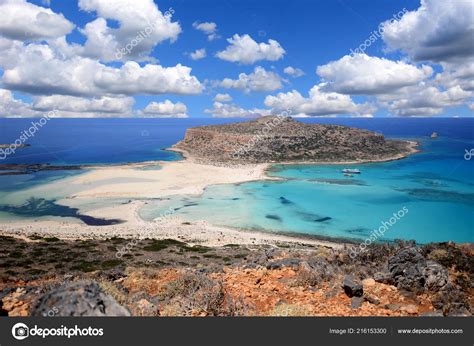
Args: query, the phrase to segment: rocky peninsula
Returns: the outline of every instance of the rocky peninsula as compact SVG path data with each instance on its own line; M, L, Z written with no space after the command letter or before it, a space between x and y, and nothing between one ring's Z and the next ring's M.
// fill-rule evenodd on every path
M337 125L317 124L309 124L297 121L290 117L276 116L266 116L251 121L220 125L201 126L188 129L184 139L173 146L172 150L180 151L188 157L205 164L225 164L274 163L356 163L385 161L399 159L415 152L416 142L393 140L388 140L381 134L366 130Z

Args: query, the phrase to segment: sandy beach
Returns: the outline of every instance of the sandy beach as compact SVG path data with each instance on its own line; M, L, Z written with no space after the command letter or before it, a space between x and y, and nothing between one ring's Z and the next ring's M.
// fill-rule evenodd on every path
M268 164L262 164L245 167L220 167L195 163L188 160L183 161L159 162L161 169L157 170L141 170L131 166L119 166L103 167L81 175L70 180L71 184L84 186L83 190L70 197L77 198L102 198L127 197L139 199L144 198L158 198L173 195L184 195L188 194L197 195L201 194L208 185L229 184L258 180L271 179L264 174ZM124 181L119 183L107 183L113 179ZM90 189L90 185L102 182L99 186Z
M122 237L131 238L169 238L178 239L194 244L216 246L234 243L243 244L270 244L292 242L338 247L342 244L318 240L262 232L246 231L212 225L203 220L198 222L188 223L172 215L150 222L143 221L138 215L138 211L144 203L138 199L158 198L174 195L200 195L208 185L238 183L257 180L274 179L265 175L268 164L251 165L244 167L219 167L195 163L190 160L170 162L157 162L162 169L143 170L144 164L137 165L102 166L80 175L49 184L62 184L74 187L77 192L58 201L60 205L77 206L98 198L134 198L133 202L85 211L87 215L103 218L125 220L122 224L106 226L88 226L74 218L56 218L48 220L36 220L29 222L23 220L0 223L0 233L7 235L27 236L35 233L69 239ZM42 186L43 190L49 186Z
M160 221L138 223L128 222L123 224L110 226L89 226L78 223L71 219L66 219L62 222L54 221L39 221L28 223L23 221L19 222L11 222L7 224L0 224L0 234L18 237L24 239L33 234L38 234L44 237L53 236L62 239L104 239L114 237L141 239L149 238L160 239L176 239L192 245L217 246L222 246L230 244L251 245L305 244L325 246L335 248L342 248L345 244L338 242L334 242L303 237L282 235L277 233L241 230L212 225L204 220L190 223L174 216Z
M101 166L90 167L82 174L49 183L40 187L41 191L58 188L59 183L73 191L56 202L62 205L79 208L83 214L99 218L116 219L124 220L122 224L106 226L88 226L74 218L53 218L30 221L21 220L0 223L0 233L10 235L25 236L35 233L63 238L106 238L116 236L130 238L172 238L195 244L201 244L209 246L218 246L232 243L245 244L270 244L294 242L335 247L342 247L343 243L321 240L308 237L284 235L276 233L237 229L211 225L205 220L189 223L171 214L148 223L138 216L138 211L144 204L146 199L159 198L175 195L200 195L210 185L239 183L260 180L274 180L279 178L266 176L266 171L272 164L261 164L230 166L217 166L198 163L183 152L186 159L181 161L170 161L147 162L123 165ZM118 203L101 208L82 208L85 204L98 200L130 199L128 203ZM416 142L410 142L411 153L417 152ZM341 162L332 164L359 164L364 162ZM397 160L407 155L390 158L389 160ZM331 164L327 162L318 164Z

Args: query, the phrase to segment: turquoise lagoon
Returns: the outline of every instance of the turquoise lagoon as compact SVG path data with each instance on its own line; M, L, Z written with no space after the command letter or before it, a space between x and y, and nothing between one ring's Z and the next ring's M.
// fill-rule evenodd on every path
M379 241L391 241L395 239L413 239L420 243L439 241L474 242L474 160L465 155L474 145L474 119L442 119L319 119L303 120L309 122L336 123L378 131L390 138L405 138L419 141L421 152L404 159L390 162L354 165L273 165L267 174L283 179L278 181L259 181L234 185L209 186L201 196L174 196L170 198L151 200L139 212L145 220L155 219L171 208L177 216L189 221L204 220L217 225L274 232L299 233L324 237L363 240L401 209L409 210L387 229ZM87 144L70 138L53 141L50 136L42 145L56 148L53 156L50 149L38 151L36 161L66 164L144 161L152 159L175 160L179 158L160 149L181 140L187 127L225 121L204 119L170 120L140 123L140 119L129 120L115 119L97 121L93 127L85 120L74 119L76 133L92 128L95 149L89 151ZM74 172L42 172L24 176L0 176L0 207L5 204L20 203L28 197L28 187L61 178L63 174L79 174ZM110 141L115 135L101 136L109 133L112 126L117 126L119 135L127 137L127 147L115 147L112 156L108 151L113 150ZM358 168L363 173L346 178L340 171L344 168ZM62 191L45 192L45 197L52 200L61 198ZM65 119L50 127L50 131L64 130ZM0 218L19 218L14 212L0 212ZM20 163L33 161L26 153L18 157ZM428 138L434 130L440 134L436 140ZM107 143L100 147L101 138L108 138ZM82 149L67 147L70 142ZM112 201L97 201L98 204Z

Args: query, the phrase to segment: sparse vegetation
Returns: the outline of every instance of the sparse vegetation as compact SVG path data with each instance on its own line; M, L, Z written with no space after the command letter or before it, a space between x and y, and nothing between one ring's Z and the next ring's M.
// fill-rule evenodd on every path
M307 161L330 162L365 161L371 160L382 161L398 156L405 156L411 152L409 143L405 141L385 139L382 134L360 129L345 126L325 124L311 124L303 123L289 117L281 119L276 116L266 116L248 121L229 124L201 126L188 128L184 139L173 146L185 151L197 161L205 163L222 164L260 163L290 161L297 162ZM266 141L258 141L252 146L252 150L243 150L237 155L228 155L241 147L242 136L249 136L262 133L263 130L270 126L273 130L265 135ZM273 126L277 122L279 126Z
M13 251L9 253L9 257L14 258L21 258L22 256L22 252L18 251Z
M431 307L446 315L470 313L472 297L470 292L474 266L470 248L447 243L429 244L419 248L420 256L449 268L449 280L447 284L443 276L448 271L430 264L433 270L421 275L430 275L430 287L436 287L435 295L423 287L425 293L414 300L403 295L392 285L397 282L375 283L375 290L367 289L370 296L360 309L352 309L341 287L342 278L347 274L355 275L358 279L374 278L380 281L394 279L386 273L388 260L400 251L416 245L402 242L384 246L371 245L364 254L352 260L344 251L321 246L309 247L302 244L293 244L289 247L266 245L240 246L232 243L222 247L207 247L170 239L155 240L149 239L144 240L144 248L149 246L155 250L149 251L139 248L126 254L120 259L116 257L117 245L125 243L120 238L104 240L72 241L65 240L48 242L41 239L26 241L16 238L0 237L0 281L7 291L12 288L28 287L28 294L20 299L31 303L41 293L63 284L66 276L71 280L92 279L100 282L102 288L137 316L251 316L307 316L316 314L335 315L355 315L364 313L400 316L408 313L401 310L390 310L390 306L416 304L420 313Z
M167 248L171 246L183 246L184 244L185 243L171 239L164 239L162 240L152 240L152 242L148 245L143 248L146 251L160 251Z
M185 245L181 247L184 251L192 252L205 253L211 250L210 248L203 246L198 245L190 246Z
M77 264L71 267L72 270L76 270L84 272L91 272L97 270L98 268L94 262L82 261Z
M118 259L110 259L112 260L107 260L102 262L101 265L102 269L106 269L105 270L113 268L119 266L123 265L123 261Z
M60 239L56 237L47 237L43 238L44 241L49 242L56 242L60 241Z
M160 297L166 302L167 308L164 312L169 315L202 315L200 314L215 316L233 316L242 315L244 311L248 308L241 300L236 300L225 293L222 282L216 281L209 278L204 274L197 272L187 272L176 280L169 283Z

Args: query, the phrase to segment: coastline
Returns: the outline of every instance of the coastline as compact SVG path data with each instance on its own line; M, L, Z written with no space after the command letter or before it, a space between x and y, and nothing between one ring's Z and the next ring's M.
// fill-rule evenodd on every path
M56 202L61 205L72 206L101 198L110 199L116 198L131 199L128 203L80 212L90 216L125 220L122 224L103 226L88 226L72 218L48 220L12 221L0 223L0 234L22 236L34 234L53 236L66 239L107 238L115 236L127 238L153 238L160 239L169 238L209 246L221 246L234 243L241 244L259 244L276 245L280 243L296 243L340 248L351 242L340 239L322 239L312 235L281 233L257 230L244 230L212 225L204 220L190 223L173 216L150 222L142 220L138 215L138 211L144 204L146 199L155 199L175 195L201 195L208 186L222 184L236 184L253 181L282 179L266 175L273 164L286 164L291 165L310 164L333 165L356 164L397 160L419 151L417 141L408 141L409 152L388 159L351 162L285 162L241 165L237 166L221 166L199 163L184 150L173 148L167 149L182 153L183 160L175 161L154 161L116 165L106 165L89 166L85 173L46 184L63 184L77 187L78 191ZM139 170L150 165L160 165L160 170ZM145 235L143 229L147 230Z
M321 246L336 249L341 249L349 243L339 239L328 240L309 235L281 233L257 230L244 230L212 225L203 220L190 223L180 218L175 217L160 222L146 223L133 225L129 223L110 226L88 226L77 223L62 222L49 220L26 223L24 221L12 222L8 224L0 224L0 235L20 238L28 241L28 237L35 235L43 237L54 237L65 240L84 240L88 239L103 240L116 237L127 239L173 239L193 245L198 245L212 247L219 247L234 244L247 246L258 245L265 245L287 247L300 245L311 246ZM142 231L145 226L147 231Z
M266 176L265 171L269 164L260 164L248 167L227 167L206 165L186 159L178 161L156 161L161 169L157 170L137 170L135 165L127 165L96 168L70 179L70 183L74 185L83 185L84 189L72 195L71 198L132 198L136 199L159 198L175 195L200 195L209 185L230 184L261 180L277 180L274 178ZM117 183L103 183L112 179L124 181ZM96 183L102 183L94 188L89 186Z
M123 223L97 226L83 223L79 217L48 217L0 221L0 245L6 254L2 259L4 289L16 288L1 301L9 316L30 315L39 291L54 284L64 285L66 276L75 281L87 278L113 296L119 292L118 299L136 316L154 316L155 312L141 310L144 302L150 305L158 287L172 287L184 277L222 282L230 299L240 299L253 309L251 314L255 316L278 316L282 301L305 311L305 315L334 316L411 316L428 314L466 316L466 297L458 294L454 303L434 304L436 295L424 293L409 299L398 286L397 276L379 276L388 271L390 260L406 255L406 251L416 251L420 259L416 265L426 266L433 255L446 254L447 260L437 273L448 273L448 269L472 254L472 244L452 243L432 243L421 246L410 241L395 242L373 247L354 256L351 247L362 240L330 237L265 229L242 229L212 224L204 220L192 221L174 214L163 213L150 222L140 218L140 208L151 201L178 194L182 198L203 193L208 186L219 184L236 184L257 180L287 180L268 176L272 163L236 167L205 165L184 154L184 161L133 163L118 165L101 165L85 170L80 174L33 186L5 199L11 203L25 197L36 196L79 211L80 215L98 219L121 219ZM367 278L362 283L365 299L357 309L343 288L346 273ZM190 314L176 310L176 304L164 301L159 310L161 316L185 316ZM17 287L37 287L18 301ZM451 280L467 273L465 269L449 273ZM415 286L417 278L408 277ZM186 302L188 298L179 296L178 300ZM452 290L451 286L444 285L445 290ZM341 166L349 163L336 162ZM329 163L307 163L322 165Z
M422 151L416 148L420 145L417 141L407 141L407 152L402 153L389 157L381 159L368 160L348 161L329 162L321 161L314 161L292 162L277 162L272 164L291 165L353 165L357 164L380 163L400 160L417 153Z
M352 165L356 164L379 163L394 161L403 159L411 155L421 152L418 148L420 144L418 141L409 140L405 140L406 144L406 151L386 158L345 161L283 161L267 162L263 164L268 165L267 169L274 165ZM232 164L232 159L227 162L223 162L218 164L214 162L210 162L195 158L188 151L174 147L166 148L166 150L176 152L182 155L184 160L188 160L192 162L197 162L208 165L225 166L239 167L254 166L263 163L252 163L244 164L242 163Z

